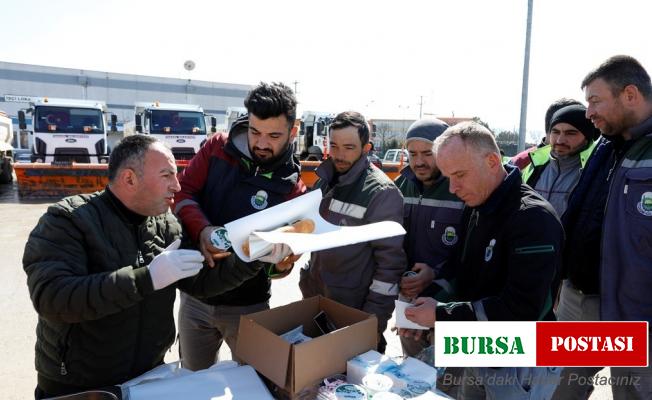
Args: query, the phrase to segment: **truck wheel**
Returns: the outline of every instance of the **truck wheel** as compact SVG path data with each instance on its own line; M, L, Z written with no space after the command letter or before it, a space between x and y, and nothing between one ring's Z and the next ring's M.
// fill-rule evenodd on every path
M2 170L0 174L0 184L4 184L11 183L13 179L12 172L13 168L11 164L9 159L5 159L3 162L2 166Z

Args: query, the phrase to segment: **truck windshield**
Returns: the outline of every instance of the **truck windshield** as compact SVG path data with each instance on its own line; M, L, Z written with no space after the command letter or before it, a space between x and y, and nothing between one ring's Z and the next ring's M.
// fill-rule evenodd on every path
M150 133L155 134L189 134L206 135L206 130L204 116L201 112L174 111L170 110L152 110L150 118Z
M47 106L37 106L35 110L34 119L35 131L39 132L89 134L100 134L104 133L103 118L101 110L95 109L67 107Z

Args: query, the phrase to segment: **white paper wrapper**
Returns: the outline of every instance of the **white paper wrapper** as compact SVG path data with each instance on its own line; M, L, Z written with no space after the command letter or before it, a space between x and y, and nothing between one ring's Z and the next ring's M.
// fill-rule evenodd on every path
M293 254L300 254L343 246L405 234L404 228L398 223L391 221L386 221L353 227L345 226L336 226L325 221L319 214L319 207L322 197L321 190L314 191L278 205L242 218L225 225L234 250L242 260L248 262L266 255L270 250L270 243L285 243L292 249ZM302 219L312 219L315 224L315 231L309 234L299 233L275 232L273 230ZM242 250L242 244L249 240L250 256L246 256Z

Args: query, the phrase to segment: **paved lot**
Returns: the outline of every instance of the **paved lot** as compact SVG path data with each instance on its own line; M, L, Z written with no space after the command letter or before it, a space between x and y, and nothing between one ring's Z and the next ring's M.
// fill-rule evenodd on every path
M25 399L32 398L36 380L34 368L34 353L36 314L31 305L26 285L26 278L22 268L22 256L25 242L30 232L47 208L49 201L18 201L15 185L0 185L0 255L2 259L0 266L1 275L0 286L0 338L0 399ZM302 297L298 288L298 267L287 278L273 282L271 303L272 307L298 300ZM401 355L400 344L396 336L387 330L384 335L388 341L387 353L391 356ZM598 387L591 399L610 400L610 390L606 387ZM166 356L166 362L177 360L177 349L176 344ZM230 358L229 348L225 345L220 355L221 360Z

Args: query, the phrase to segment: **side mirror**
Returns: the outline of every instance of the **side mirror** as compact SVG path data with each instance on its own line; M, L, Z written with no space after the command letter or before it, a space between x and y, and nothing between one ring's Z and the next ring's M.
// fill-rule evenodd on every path
M215 117L210 117L211 129L211 133L215 133L217 132L216 127L217 121Z
M25 112L21 110L21 111L18 112L19 125L19 129L24 130L26 129L26 123Z
M115 114L111 114L111 130L112 132L116 132L117 130L117 117Z
M142 117L140 114L136 114L138 115L135 115L135 128L136 132L141 133L142 133L143 129L142 124Z

